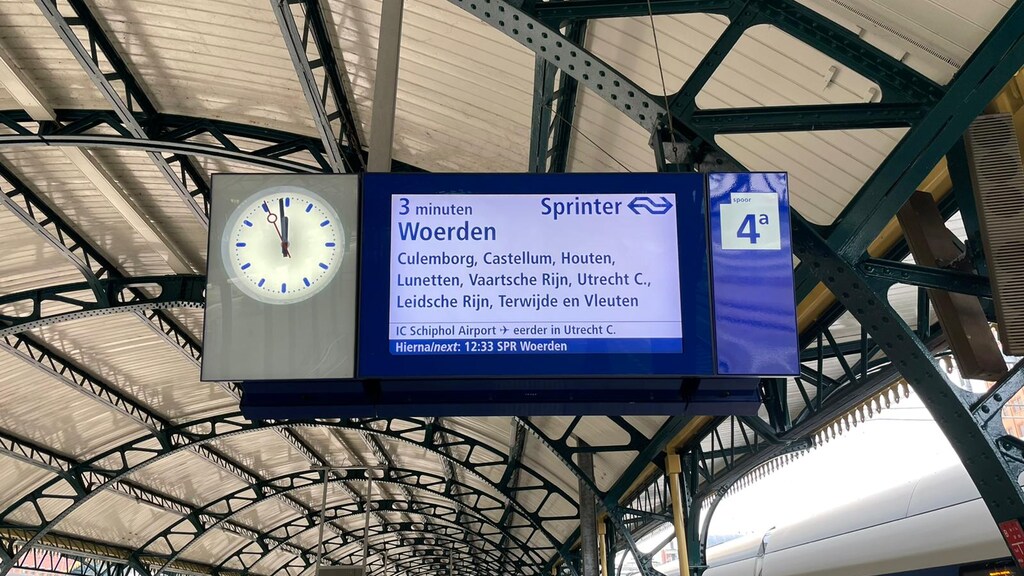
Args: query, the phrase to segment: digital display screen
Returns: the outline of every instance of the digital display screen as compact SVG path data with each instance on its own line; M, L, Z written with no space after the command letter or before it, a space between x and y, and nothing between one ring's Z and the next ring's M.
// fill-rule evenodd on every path
M389 346L391 355L561 354L681 354L683 341L676 194L393 194L390 199L390 225ZM700 268L693 273L706 276L706 271Z

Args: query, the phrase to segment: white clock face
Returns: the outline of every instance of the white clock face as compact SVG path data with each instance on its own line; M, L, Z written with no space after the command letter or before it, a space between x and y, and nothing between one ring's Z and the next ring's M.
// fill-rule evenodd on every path
M321 197L303 188L292 186L278 186L262 190L241 203L228 220L223 239L224 261L230 279L247 295L257 300L273 304L290 304L310 298L325 287L337 273L345 252L345 236L342 224L335 211Z

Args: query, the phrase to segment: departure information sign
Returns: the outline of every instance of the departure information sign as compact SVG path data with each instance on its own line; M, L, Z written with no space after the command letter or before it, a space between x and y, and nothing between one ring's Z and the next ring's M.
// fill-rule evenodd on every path
M395 194L391 196L389 344L391 354L567 354L682 353L682 333L676 194L538 194L459 195Z
M363 180L363 248L361 265L358 372L361 378L495 377L709 375L714 373L708 206L705 177L698 174L366 174Z

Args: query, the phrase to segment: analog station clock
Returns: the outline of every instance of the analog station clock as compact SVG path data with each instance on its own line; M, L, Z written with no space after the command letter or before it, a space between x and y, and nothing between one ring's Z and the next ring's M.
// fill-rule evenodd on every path
M230 281L249 297L270 304L291 304L308 299L326 287L340 268L345 251L345 233L342 223L334 209L318 195L304 188L295 186L275 186L261 190L240 203L226 222L222 240L223 260Z

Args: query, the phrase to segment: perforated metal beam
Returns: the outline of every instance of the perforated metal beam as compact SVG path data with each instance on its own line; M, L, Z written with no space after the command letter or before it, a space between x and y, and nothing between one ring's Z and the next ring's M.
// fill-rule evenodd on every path
M578 95L578 83L574 77L564 73L558 74L557 68L542 57L536 56L530 144L529 171L536 173L557 173L566 171ZM567 24L564 32L567 38L579 45L583 44L587 26L587 20L576 20Z

